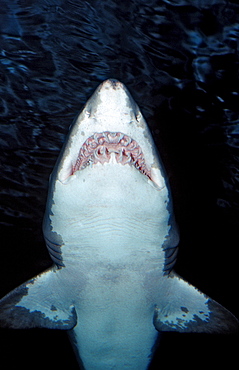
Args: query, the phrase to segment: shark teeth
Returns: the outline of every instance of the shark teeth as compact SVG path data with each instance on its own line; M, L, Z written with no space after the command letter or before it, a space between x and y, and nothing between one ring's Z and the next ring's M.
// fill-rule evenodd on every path
M111 132L108 131L100 133L96 133L88 138L83 144L80 150L75 164L73 167L72 175L77 171L81 170L91 164L95 164L99 162L103 164L110 161L111 154L114 153L117 162L123 165L128 164L134 165L139 171L151 179L150 169L146 166L144 156L141 148L137 142L127 135L119 132Z

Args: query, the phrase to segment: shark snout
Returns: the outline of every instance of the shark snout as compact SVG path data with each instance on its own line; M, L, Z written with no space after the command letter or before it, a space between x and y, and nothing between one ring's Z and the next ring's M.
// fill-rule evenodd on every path
M109 80L105 80L100 86L101 89L111 89L115 90L119 89L123 89L125 90L124 86L121 82L116 79L107 79Z

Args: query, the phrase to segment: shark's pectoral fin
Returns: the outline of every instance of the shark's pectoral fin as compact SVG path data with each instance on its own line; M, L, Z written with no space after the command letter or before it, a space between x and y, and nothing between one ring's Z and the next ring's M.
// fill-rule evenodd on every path
M173 274L166 278L167 292L159 304L156 305L155 311L154 322L155 328L159 331L195 332L200 333L232 333L238 331L239 322L229 311L219 304L199 291L194 287L175 274Z
M0 327L4 327L17 329L34 328L40 327L43 328L47 328L69 330L75 326L77 321L76 314L74 307L66 302L64 302L61 292L58 288L59 283L56 276L57 272L53 269L50 269L21 285L12 291L0 300Z

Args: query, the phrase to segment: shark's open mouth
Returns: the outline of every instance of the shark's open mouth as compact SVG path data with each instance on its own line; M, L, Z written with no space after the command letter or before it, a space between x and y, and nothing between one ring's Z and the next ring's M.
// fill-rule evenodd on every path
M101 133L96 133L88 138L84 143L81 148L79 152L77 160L73 168L73 175L76 171L84 169L87 166L91 164L95 164L99 162L103 164L110 161L111 154L114 153L117 162L123 164L123 165L128 164L134 165L139 171L151 179L151 170L147 167L142 150L138 143L129 136L119 132L112 132L106 131Z

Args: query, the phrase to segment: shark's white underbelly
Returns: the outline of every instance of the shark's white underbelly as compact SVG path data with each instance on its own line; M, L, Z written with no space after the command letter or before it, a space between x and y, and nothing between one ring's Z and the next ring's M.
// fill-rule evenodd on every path
M74 341L77 342L77 350L86 370L133 369L135 370L146 369L150 361L152 350L158 335L153 323L154 307L154 303L151 299L145 287L146 276L140 276L141 272L117 267L109 264L108 266L99 267L93 271L89 271L87 278L87 283L79 299L75 304L77 315L77 325L74 329Z

